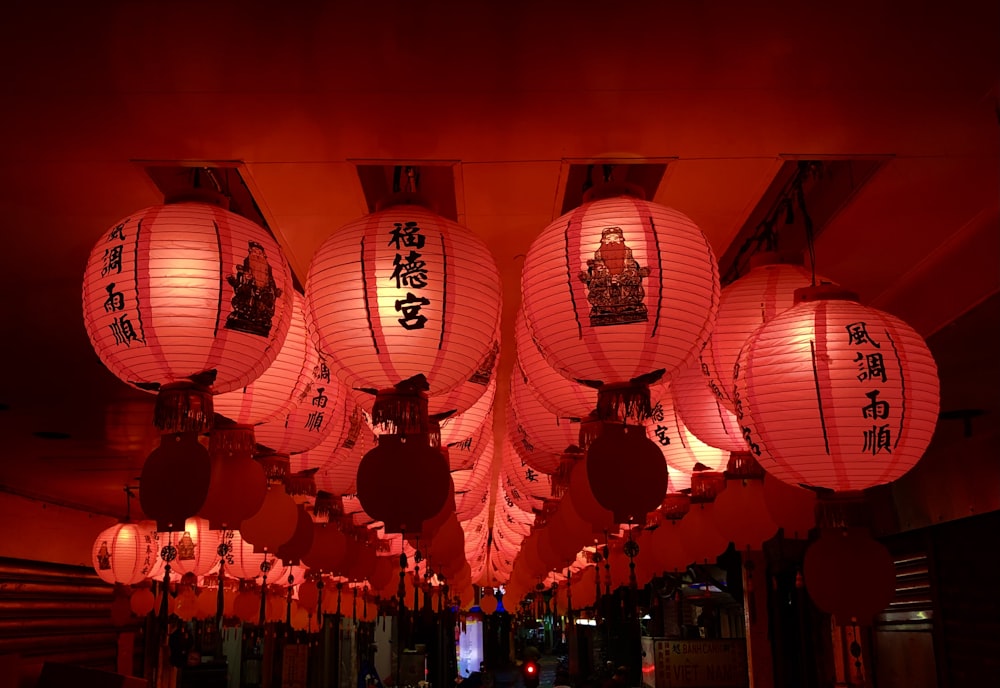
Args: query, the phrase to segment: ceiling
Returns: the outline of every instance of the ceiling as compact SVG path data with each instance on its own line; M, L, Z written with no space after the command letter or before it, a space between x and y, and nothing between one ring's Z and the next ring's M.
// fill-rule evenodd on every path
M3 95L0 190L5 248L0 286L6 294L0 381L0 485L4 490L99 513L121 514L123 484L132 483L155 442L149 398L115 379L93 354L82 324L80 295L85 258L101 233L131 211L163 201L145 166L227 162L237 166L301 283L305 283L312 254L330 232L369 210L358 165L447 165L451 170L456 218L490 243L505 282L500 398L513 358L513 317L520 301L520 266L532 240L562 209L578 164L612 162L666 165L651 199L683 211L701 225L719 257L730 257L767 210L781 176L795 160L856 161L874 171L830 201L815 245L818 272L859 292L862 301L901 316L929 338L942 370L944 411L976 409L995 414L1000 376L992 352L998 329L1000 279L998 89L1000 5L985 2L892 9L885 4L631 2L621 8L612 3L288 3L72 3L58 9L18 2L0 25L0 91Z

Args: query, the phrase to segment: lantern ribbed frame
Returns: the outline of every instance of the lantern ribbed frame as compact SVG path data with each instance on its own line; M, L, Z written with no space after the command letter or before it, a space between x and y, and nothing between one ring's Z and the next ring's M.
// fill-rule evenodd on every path
M729 457L729 452L706 444L692 434L677 411L672 385L663 385L653 389L654 414L646 426L646 434L661 450L668 465L677 471L689 475L694 469L696 464L700 463L713 471L720 471L724 469Z
M449 460L452 470L468 467L483 450L483 445L493 441L492 424L486 422L492 420L496 386L495 378L489 382L484 393L471 408L460 414L454 415L441 421L440 426L441 446L448 449Z
M421 373L427 377L432 397L448 393L475 373L492 346L500 315L501 287L497 265L485 242L471 231L420 206L403 203L372 214L337 230L322 244L312 259L306 290L309 320L316 342L348 387L388 388ZM426 267L426 282L404 282L393 277L397 255L405 263L413 250ZM415 221L424 240L422 247L408 246L401 239L398 251L392 238L396 222L402 226ZM422 298L427 301L416 310L409 308Z
M729 410L733 411L732 386L733 370L743 344L755 329L794 305L794 290L813 284L811 272L800 265L762 262L777 259L774 254L762 254L756 257L759 263L744 276L722 289L718 316L715 327L700 356L700 365L709 388ZM825 283L829 280L817 278Z
M275 240L262 227L219 207L202 203L176 203L137 210L104 233L90 254L85 272L83 290L84 323L93 346L107 368L127 384L183 382L199 372L217 370L212 392L220 394L248 385L267 369L279 352L292 318L292 282L290 270ZM273 314L267 316L268 304L273 304Z
M239 424L254 424L267 422L283 416L292 410L311 384L319 361L318 355L307 331L304 308L305 298L293 291L293 315L289 329L281 348L271 365L254 381L240 389L213 396L214 411Z
M519 309L515 321L515 339L518 362L529 387L535 392L540 403L550 412L562 417L572 417L581 418L593 411L597 404L597 390L568 379L553 368L544 358L529 330L522 309Z
M770 474L786 482L843 491L863 489L898 479L915 465L930 443L939 413L939 385L936 364L925 342L909 325L889 314L847 299L822 299L802 302L765 323L746 342L738 360L734 388L737 414L755 457ZM884 369L885 377L871 375ZM864 336L857 328L863 322Z
M92 548L92 563L96 573L106 583L132 585L140 582L157 571L159 560L159 545L155 540L155 527L152 522L142 523L125 522L113 525L99 533Z
M547 361L565 377L623 384L634 378L662 369L667 379L696 357L714 326L720 291L717 261L704 234L689 218L670 208L634 198L619 197L589 202L555 220L534 240L526 256L522 274L523 309L529 329ZM602 260L609 272L619 273L616 284L628 297L615 303L609 312L590 306L587 284L604 284L611 279L599 268ZM632 264L612 248L622 241L631 252ZM611 283L606 294L611 302L617 286ZM644 319L636 302L641 301L645 310ZM635 287L641 275L641 290Z

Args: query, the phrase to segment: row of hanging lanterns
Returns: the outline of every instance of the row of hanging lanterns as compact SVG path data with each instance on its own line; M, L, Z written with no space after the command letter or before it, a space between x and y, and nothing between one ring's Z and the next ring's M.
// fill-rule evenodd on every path
M501 305L499 272L486 244L472 232L404 198L334 232L313 256L304 297L297 294L278 246L265 230L217 205L183 199L133 213L107 231L91 252L84 281L84 319L92 344L107 367L129 385L158 393L154 420L164 435L143 470L140 500L161 531L184 532L184 521L200 512L217 528L240 529L263 552L310 550L312 516L285 491L292 464L302 471L314 462L343 495L356 488L360 514L387 538L462 531L455 511L477 522L476 546L498 551L475 559L478 567L516 573L515 559L548 564L529 544L541 542L567 563L598 534L641 532L652 514L671 512L654 531L654 543L675 528L687 488L701 500L681 521L681 532L697 532L709 501L729 482L715 506L726 522L758 507L771 476L794 486L853 492L897 479L917 462L929 442L937 417L938 385L934 361L912 328L797 267L764 262L723 290L712 248L699 228L680 212L643 200L629 187L608 185L543 230L527 252L522 277L523 304L515 325L517 359L510 385L499 485L494 486L493 538L484 538L474 498L487 499L491 413ZM429 543L449 569L465 547L445 535ZM238 425L212 427L216 411ZM754 540L761 535L743 533L726 540ZM572 547L555 535L574 532ZM197 437L210 430L208 449Z

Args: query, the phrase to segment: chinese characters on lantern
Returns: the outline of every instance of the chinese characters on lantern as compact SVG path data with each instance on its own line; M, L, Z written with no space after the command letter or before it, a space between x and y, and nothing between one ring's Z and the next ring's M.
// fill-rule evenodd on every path
M108 296L103 305L105 312L113 315L113 320L108 326L112 333L116 346L124 345L130 347L133 341L145 343L144 335L140 336L126 310L124 293L118 288L117 282L122 274L125 233L126 219L111 230L106 241L108 247L104 250L101 277L109 279L105 286Z
M854 361L857 365L857 379L864 388L887 382L887 375L880 343L873 340L868 332L865 322L855 322L846 326L850 344L856 347ZM871 428L863 431L863 446L862 451L876 455L882 452L891 453L891 432L888 423L879 422L890 419L891 406L887 401L878 399L882 391L876 387L865 392L860 410L864 418L872 421Z
M406 289L406 297L395 301L395 310L402 315L397 321L407 330L421 329L426 325L427 317L420 312L421 308L430 304L430 300L420 295L419 291L428 285L428 277L426 263L419 251L424 247L426 239L417 222L396 222L389 233L390 237L389 245L394 246L397 252L393 261L393 272L389 278L397 289Z
M662 424L665 417L661 402L657 402L651 411L650 420L656 423L654 430L658 443L664 447L670 445L669 427Z

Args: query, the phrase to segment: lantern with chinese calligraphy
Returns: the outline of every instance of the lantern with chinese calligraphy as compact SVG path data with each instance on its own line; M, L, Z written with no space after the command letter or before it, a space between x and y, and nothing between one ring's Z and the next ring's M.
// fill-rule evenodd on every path
M674 210L627 195L629 189L619 189L624 195L589 202L555 220L535 239L526 256L522 275L523 309L531 335L550 364L567 378L601 384L597 409L602 419L648 411L648 392L644 386L662 375L667 379L696 357L714 326L719 296L719 278L716 260L706 237L690 219Z
M485 243L474 233L417 205L404 203L390 206L337 230L320 246L311 263L306 292L309 316L319 348L348 387L390 388L404 380L422 374L429 383L430 395L443 395L465 381L478 369L493 345L500 311L500 280L496 263Z
M671 385L658 387L652 415L646 427L646 436L659 447L668 465L681 473L690 474L697 463L713 471L724 469L730 452L706 444L692 434L677 411L673 391Z
M828 286L798 290L795 306L762 325L746 342L737 365L734 388L737 415L752 452L767 472L786 482L845 491L859 490L896 480L914 466L929 444L939 413L939 384L935 362L923 339L911 328L894 316L859 304L853 295Z
M140 209L114 225L101 238L88 257L83 290L84 321L90 340L104 364L120 379L141 389L161 391L155 415L160 429L176 431L202 431L210 425L212 407L210 393L220 393L246 386L265 371L280 350L292 317L291 274L276 242L263 228L218 206L184 202Z
M95 572L106 583L132 585L155 573L155 568L159 558L159 545L154 536L152 524L146 525L126 522L116 524L101 532L94 541L92 552L92 559Z
M716 326L700 355L699 366L710 389L727 408L733 409L732 388L733 369L742 346L755 329L794 305L794 291L814 283L812 274L800 265L782 264L775 253L761 253L753 257L749 273L722 289ZM824 283L829 281L819 278Z
M558 471L561 459L567 451L576 451L580 430L579 423L574 423L568 418L558 416L545 408L529 386L519 363L515 363L515 369L511 376L510 389L506 420L508 432L512 439L514 448L523 461L534 470L553 475Z
M739 424L732 410L712 392L711 388L705 383L705 377L699 363L695 361L680 372L670 384L671 396L676 413L688 432L703 443L711 447L732 452L746 451L746 443L742 436Z
M597 392L592 388L567 378L554 369L544 358L529 330L522 310L518 310L515 322L515 336L518 364L527 384L537 396L540 403L550 412L564 418L581 418L593 410L597 402Z

